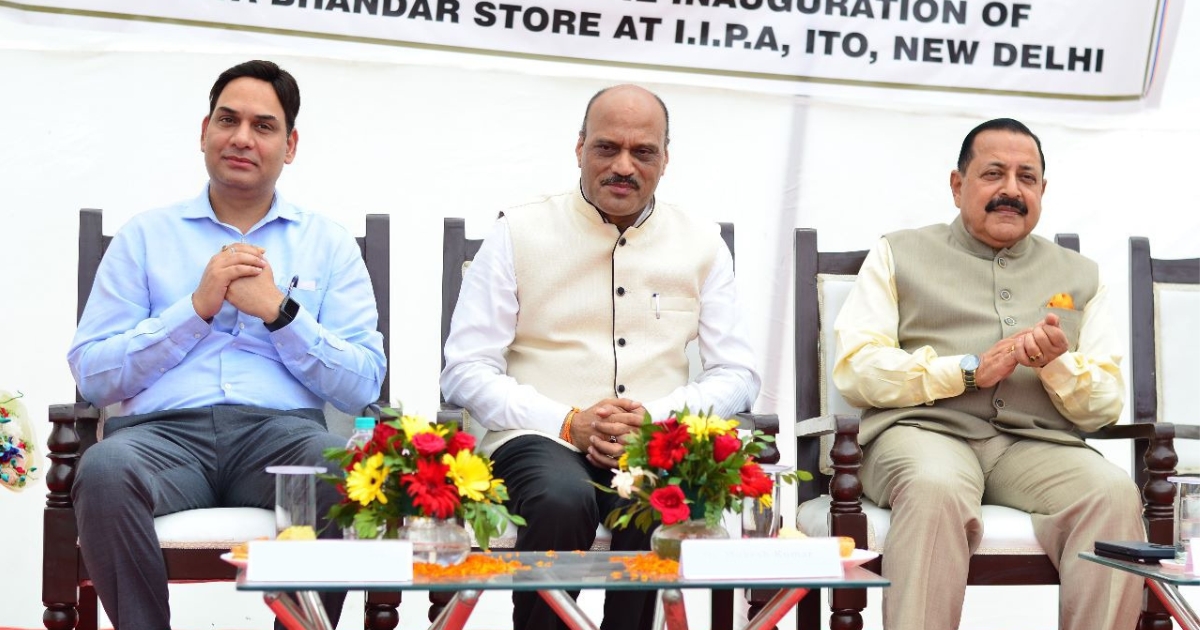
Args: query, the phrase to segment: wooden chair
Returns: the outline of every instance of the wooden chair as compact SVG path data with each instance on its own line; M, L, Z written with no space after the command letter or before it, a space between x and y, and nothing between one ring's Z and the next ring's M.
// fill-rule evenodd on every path
M1169 422L1175 426L1175 437L1189 440L1177 446L1178 462L1175 466L1179 474L1200 475L1200 441L1200 415L1200 391L1196 387L1195 350L1200 347L1200 258L1180 259L1152 259L1148 239L1132 236L1129 240L1132 409L1132 423ZM1139 483L1145 482L1145 474L1134 462Z
M797 402L797 467L816 473L815 481L800 485L797 527L812 536L851 536L859 547L881 551L890 519L890 510L879 508L863 495L858 473L863 455L857 440L859 425L858 410L848 405L831 384L834 349L832 325L868 252L818 252L816 230L796 229L794 236L796 274L795 311L796 322L795 347ZM984 537L978 551L971 557L968 585L1048 585L1059 583L1057 571L1034 537L1029 514L1004 506L983 506ZM1142 447L1135 442L1135 469L1145 466L1142 491L1150 541L1171 543L1173 488L1166 478L1174 473L1173 427L1167 423L1114 425L1084 436L1089 439L1142 439ZM867 604L865 589L832 591L830 627L836 630L862 627L861 612ZM1170 628L1164 609L1153 597L1146 597L1140 628ZM820 627L820 598L809 596L798 606L798 627ZM1057 243L1078 251L1078 238L1073 235L1058 235ZM882 557L867 565L879 572ZM828 453L827 466L822 466L822 453Z
M462 284L463 273L481 246L483 239L467 239L464 220L460 218L445 218L444 223L442 282L441 339L443 348L448 337L450 324ZM733 612L732 590L717 590L712 593L711 630L732 630ZM773 436L778 435L778 417L774 414L760 414L745 413L738 414L743 426L751 426ZM443 395L441 408L438 413L438 422L461 423L470 421L463 409L446 403ZM428 617L432 621L449 600L453 593L430 592L431 610ZM515 548L516 536L515 528L510 528L505 535L491 541L491 548L499 550ZM608 550L611 540L611 533L601 525L591 550ZM732 255L734 251L734 229L732 223L720 223L721 235ZM766 463L778 462L778 450L772 446L759 458ZM443 353L441 366L445 369L445 358Z
M97 441L103 411L83 400L77 391L76 403L51 405L48 412L52 427L48 440L50 467L45 479L49 490L44 515L43 546L43 623L48 630L96 630L98 623L97 597L78 547L76 517L70 494L77 466L85 450ZM218 558L237 542L275 535L274 511L254 508L215 508L180 512L154 519L171 582L233 581L236 569ZM367 214L365 236L357 238L372 282L378 313L378 329L384 337L384 349L387 354L390 316L390 240L388 215ZM102 257L112 237L102 233L102 211L84 208L80 213L77 319L82 315ZM390 630L398 624L399 593L370 593L366 605L367 628ZM386 373L378 402L388 404L389 379Z

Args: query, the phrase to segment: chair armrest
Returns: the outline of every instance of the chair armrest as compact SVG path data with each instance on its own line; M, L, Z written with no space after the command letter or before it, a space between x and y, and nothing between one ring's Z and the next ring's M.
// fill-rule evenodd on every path
M1084 439L1135 439L1135 445L1146 444L1141 458L1145 468L1145 482L1141 489L1143 501L1143 515L1146 522L1148 541L1167 544L1173 541L1175 486L1167 479L1174 475L1178 458L1173 442L1176 437L1187 439L1197 439L1200 435L1195 431L1196 427L1176 426L1165 422L1147 422L1105 426L1097 431L1081 434Z
M466 410L454 404L442 402L436 416L436 424L454 424L461 430L465 428Z
M779 432L779 419L777 414L759 414L751 412L740 412L734 415L739 422L739 426L754 431L761 431L764 435L772 437L772 442L766 442L763 449L756 458L758 462L766 464L778 464L780 457L777 440Z

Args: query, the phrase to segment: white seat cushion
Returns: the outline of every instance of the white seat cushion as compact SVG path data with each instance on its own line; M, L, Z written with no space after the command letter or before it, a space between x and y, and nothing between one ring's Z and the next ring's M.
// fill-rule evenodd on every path
M162 548L228 548L231 544L262 538L273 538L275 534L275 519L273 510L255 508L212 508L208 509L188 510L154 518L154 526Z
M1002 506L984 505L982 509L983 519L983 539L976 553L980 555L1015 554L1044 555L1045 551L1035 538L1031 519L1028 513ZM828 521L831 499L828 494L801 504L797 512L797 529L810 536L829 536ZM890 524L890 509L881 508L863 496L862 507L868 521L868 549L883 552L886 548L886 539Z

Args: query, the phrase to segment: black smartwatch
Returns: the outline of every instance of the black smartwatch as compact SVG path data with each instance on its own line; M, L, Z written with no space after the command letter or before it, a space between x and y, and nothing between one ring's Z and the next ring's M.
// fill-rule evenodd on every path
M281 303L279 309L277 318L271 323L264 322L264 326L271 332L277 331L291 323L298 314L300 309L300 304L287 295Z
M960 366L963 381L966 391L976 391L978 388L975 379L975 375L976 371L980 365L981 361L979 355L965 355L960 362Z

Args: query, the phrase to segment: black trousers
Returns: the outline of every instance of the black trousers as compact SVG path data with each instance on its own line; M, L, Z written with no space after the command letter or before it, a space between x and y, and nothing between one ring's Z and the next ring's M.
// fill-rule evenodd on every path
M216 507L255 507L274 509L275 477L264 470L267 465L330 465L321 454L326 447L344 446L345 439L328 433L321 410L301 409L286 411L240 406L217 406L112 418L105 423L105 438L85 451L72 490L82 555L104 609L116 630L167 630L170 626L166 568L152 521L155 517L189 509ZM341 538L340 528L327 525L325 514L341 498L331 484L318 481L317 510L320 538ZM336 624L341 612L345 592L321 594L331 621Z
M528 525L518 531L516 548L521 551L563 551L586 550L593 544L597 527L611 511L628 502L616 495L600 491L589 483L593 481L604 486L609 486L613 470L594 467L584 456L546 438L529 435L517 438L501 446L492 456L494 476L504 479L510 498L509 511L524 517ZM653 623L654 605L657 591L611 591L606 594L601 630L649 630ZM566 626L536 592L515 592L514 596L513 630L566 630ZM644 551L649 549L650 534L631 525L625 529L612 531L612 550L617 551ZM572 597L578 597L578 591L571 591Z

